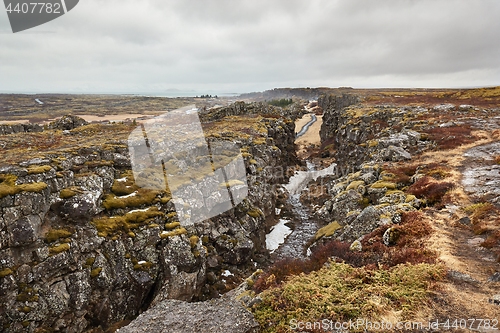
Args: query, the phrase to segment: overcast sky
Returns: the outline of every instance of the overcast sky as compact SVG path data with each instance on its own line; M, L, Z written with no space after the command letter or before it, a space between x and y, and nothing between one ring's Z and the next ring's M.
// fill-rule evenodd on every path
M160 93L168 89L191 90L198 92L239 92L260 91L277 87L351 86L356 87L461 87L500 85L500 0L377 0L264 0L82 0L74 9L58 19L26 31L12 34L5 9L0 7L0 92L71 92Z

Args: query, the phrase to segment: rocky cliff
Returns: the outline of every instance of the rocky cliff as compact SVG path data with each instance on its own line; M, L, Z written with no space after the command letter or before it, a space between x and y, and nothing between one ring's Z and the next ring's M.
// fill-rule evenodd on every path
M240 143L248 177L249 195L241 204L220 216L189 226L180 225L169 191L157 191L140 188L135 185L126 140L118 138L97 144L87 137L74 140L86 143L42 153L40 157L11 164L0 169L0 324L5 332L48 332L52 331L81 332L94 328L106 329L117 322L133 319L140 311L169 299L188 301L216 297L236 283L246 267L254 267L253 259L265 248L264 242L267 225L272 223L278 196L276 185L286 180L286 175L268 174L273 167L282 167L296 161L294 145L294 124L292 119L258 114L247 116L244 111L247 105L238 105L228 109L215 110L219 116L212 115L204 127L209 140L236 140ZM88 125L64 132L68 138L84 135L95 137L96 125ZM59 132L47 131L47 135L59 136Z
M337 94L335 95L324 95L319 98L318 103L324 110L323 121L320 133L321 140L325 150L333 150L338 168L344 176L347 172L358 170L363 163L369 161L381 162L386 161L399 161L412 159L409 150L420 153L428 144L420 140L422 136L414 130L418 122L417 117L428 110L420 107L385 105L379 105L371 106L361 103L361 98L354 94Z

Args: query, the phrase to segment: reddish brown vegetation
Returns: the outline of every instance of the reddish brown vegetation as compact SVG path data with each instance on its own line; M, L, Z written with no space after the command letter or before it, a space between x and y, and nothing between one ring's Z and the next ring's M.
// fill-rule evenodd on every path
M399 165L388 168L384 168L384 171L394 174L395 177L390 180L398 184L405 185L410 185L411 183L411 177L415 174L417 167L416 165L409 165L405 164L403 165Z
M471 134L472 130L471 126L467 125L463 125L461 126L439 127L430 128L432 129L423 130L423 133L427 134L427 139L435 142L438 149L452 149L460 146L466 144L474 142L477 139Z
M254 290L260 292L266 289L280 285L289 276L307 273L320 269L330 258L339 262L344 262L356 267L364 266L369 269L387 268L404 263L434 263L437 255L424 247L424 241L431 234L432 229L429 223L425 221L421 212L403 212L401 224L395 226L399 235L397 242L394 246L386 246L383 242L383 234L390 226L381 226L363 238L362 242L363 250L360 252L350 251L350 243L333 240L313 250L312 255L306 260L287 258L277 262L261 275L254 285Z
M408 193L412 194L421 199L426 199L427 205L440 205L444 196L447 192L455 187L454 183L448 182L438 182L432 178L428 176L424 176L417 181L408 188Z

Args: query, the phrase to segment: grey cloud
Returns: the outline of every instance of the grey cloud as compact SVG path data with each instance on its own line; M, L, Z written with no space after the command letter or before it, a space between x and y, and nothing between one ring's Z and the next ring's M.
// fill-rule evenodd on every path
M210 0L201 2L192 0L106 0L82 0L69 14L31 31L54 31L47 34L26 33L0 35L0 76L10 78L0 80L0 90L31 90L48 91L97 89L120 92L142 92L169 88L200 89L262 90L278 86L306 85L397 86L443 86L498 85L500 80L499 72L500 44L496 35L500 28L500 5L497 1L395 0L372 1L352 0L335 1L329 0L298 0L248 1ZM7 20L0 14L0 31L6 31Z

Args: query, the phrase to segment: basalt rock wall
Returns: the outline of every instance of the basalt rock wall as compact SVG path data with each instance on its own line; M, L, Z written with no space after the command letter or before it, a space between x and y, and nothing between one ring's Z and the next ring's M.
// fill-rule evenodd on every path
M263 118L269 133L265 142L241 141L247 152L245 163L249 188L249 195L241 204L219 216L190 226L181 226L177 220L174 205L165 192L138 190L132 194L120 193L134 186L130 174L131 165L126 142L115 142L104 145L84 147L0 168L0 326L4 332L83 332L96 328L106 329L115 323L135 318L142 310L168 299L189 301L214 297L226 291L228 281L222 281L225 270L253 266L254 256L265 248L266 220L274 218L275 204L279 194L276 189L278 184L286 181L286 174L281 177L265 174L269 167L281 167L295 161L293 121L280 118Z

